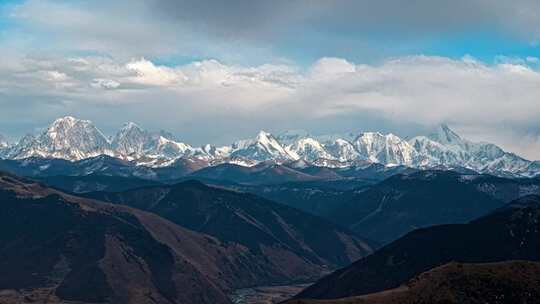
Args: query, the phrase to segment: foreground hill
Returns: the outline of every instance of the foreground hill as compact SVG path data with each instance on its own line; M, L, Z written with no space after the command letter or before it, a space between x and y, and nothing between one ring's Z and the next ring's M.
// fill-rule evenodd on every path
M10 175L0 174L0 221L2 225L0 232L0 278L1 302L21 303L39 301L54 303L73 301L80 303L110 302L115 303L230 303L224 292L237 285L248 284L250 263L243 261L245 250L236 246L227 246L210 237L187 230L151 214L125 207L111 205L74 197ZM242 279L242 272L248 276Z
M299 294L297 298L340 298L367 294L398 287L420 273L441 265L454 261L472 263L505 261L518 259L536 261L540 260L540 196L529 196L517 200L490 215L471 222L467 224L455 225L445 225L416 230L363 259L322 279Z
M84 194L88 197L100 200L129 206L154 213L182 226L200 232L214 236L224 242L234 242L247 247L263 264L269 261L274 265L274 269L267 269L268 274L290 280L299 279L298 273L293 273L294 269L303 269L322 270L327 267L343 266L373 252L373 245L350 231L310 214L250 194L209 187L197 181L187 181L175 185L165 186L146 187L120 192L99 192Z
M322 261L316 260L326 255L296 256L291 249L276 245L265 250L270 253L266 259L252 248L231 240L224 242L209 235L189 230L153 214L125 206L111 204L69 195L37 183L8 174L0 173L0 265L0 303L156 303L161 304L184 303L231 303L227 295L231 290L256 285L279 283L292 279L305 280L320 276L325 269ZM335 256L335 262L344 259L343 263L366 253L354 245L360 240L344 232L343 239L344 252ZM334 260L329 257L323 261Z
M499 263L475 264L450 263L421 274L399 288L383 292L363 296L329 300L292 300L285 303L289 304L392 304L396 303L405 304L470 304L503 303L511 304L536 303L540 296L540 262L513 261Z

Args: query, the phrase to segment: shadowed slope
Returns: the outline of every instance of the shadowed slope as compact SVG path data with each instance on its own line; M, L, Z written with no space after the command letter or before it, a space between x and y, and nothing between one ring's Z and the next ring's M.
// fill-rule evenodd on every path
M519 259L536 261L540 259L540 196L529 196L517 200L490 215L471 222L469 224L437 226L416 230L379 250L374 254L363 259L322 279L299 294L298 298L338 298L366 294L397 287L420 273L452 261L466 262L470 263L491 262Z

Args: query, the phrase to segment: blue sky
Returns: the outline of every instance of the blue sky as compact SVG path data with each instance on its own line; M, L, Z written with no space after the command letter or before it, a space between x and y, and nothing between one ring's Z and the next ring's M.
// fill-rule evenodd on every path
M435 5L430 5L423 11L421 5L430 1L416 1L418 7L399 13L404 2L385 0L375 7L373 14L383 14L364 21L358 20L370 15L370 1L335 1L336 5L328 7L321 5L325 1L295 1L301 3L291 8L277 0L276 8L266 5L246 5L246 1L231 1L231 8L223 13L211 13L213 1L203 1L186 16L167 12L167 10L178 11L194 5L188 1L132 1L140 5L131 5L126 1L115 1L113 6L107 1L3 0L0 5L1 9L0 29L3 43L31 51L71 55L76 54L98 54L116 56L144 55L157 62L169 65L177 65L207 58L214 58L228 63L259 64L284 60L290 60L302 65L308 65L323 57L338 57L360 63L376 63L391 57L420 54L458 58L469 55L491 64L497 56L520 57L539 56L538 31L532 28L537 24L520 15L520 4L525 9L539 9L532 1L516 1L515 18L523 18L512 23L512 11L505 12L510 16L498 16L500 10L509 10L505 5L493 4L494 17L484 13L462 14L460 4L450 7L447 14L429 11ZM66 41L70 39L69 16L70 10L77 13L84 12L107 18L107 11L122 10L128 15L133 13L133 19L125 19L126 23L143 20L147 23L180 29L184 32L163 42L171 48L161 51L153 50L140 54L135 50L123 50L121 44L104 49L87 46L65 46ZM66 17L65 24L60 20L45 21L48 7L55 18ZM175 47L172 43L185 44L174 40L191 38L188 47ZM489 10L490 4L472 5L466 9ZM110 20L112 28L123 21L121 15L116 19ZM89 32L80 32L98 39L100 33ZM38 6L44 10L39 17L34 15ZM355 15L347 11L361 10L368 12ZM243 14L255 15L252 20ZM439 16L442 21L432 20ZM245 22L236 21L247 17ZM213 22L204 19L219 19ZM258 11L263 9L275 12ZM443 3L448 1L431 1ZM432 14L436 17L425 17Z
M58 116L73 115L93 120L110 134L125 121L133 120L151 129L166 128L193 144L226 141L255 134L260 128L279 133L286 128L303 129L317 133L376 130L407 136L428 131L440 123L448 123L468 138L494 141L507 149L532 158L540 158L540 127L536 118L540 113L540 76L538 69L540 52L540 2L530 0L501 1L471 0L440 1L426 0L406 1L400 0L272 1L148 0L114 1L0 0L0 128L0 132L15 140L26 132L39 129Z

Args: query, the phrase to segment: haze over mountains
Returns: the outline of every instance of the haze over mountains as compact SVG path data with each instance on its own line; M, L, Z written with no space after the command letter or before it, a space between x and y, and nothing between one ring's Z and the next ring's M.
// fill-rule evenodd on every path
M103 155L107 155L150 167L168 167L180 158L187 158L201 162L206 162L205 166L228 163L250 166L266 161L271 161L279 163L304 161L296 166L308 164L323 167L354 167L374 163L390 166L404 166L416 168L461 168L503 176L534 176L540 173L540 163L527 160L516 155L505 151L493 144L472 142L461 137L445 125L441 125L435 132L426 136L417 136L406 140L393 134L383 134L376 132L366 132L355 135L311 136L305 132L288 132L275 136L262 130L254 139L240 140L230 145L220 147L209 145L194 147L180 141L168 132L148 132L134 123L127 123L110 139L89 121L67 116L56 120L44 131L36 135L27 135L18 142L10 145L0 138L0 157L7 159L23 159L31 157L56 158L75 161Z

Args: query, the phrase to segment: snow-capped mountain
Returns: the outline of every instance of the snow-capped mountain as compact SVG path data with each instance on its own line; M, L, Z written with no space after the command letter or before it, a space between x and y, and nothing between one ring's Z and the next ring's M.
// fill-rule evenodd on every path
M190 145L175 141L173 135L164 131L158 132L149 132L143 129L133 122L128 122L117 132L112 141L112 147L117 154L134 160L144 157L157 158L174 159L186 155L195 151Z
M377 132L366 132L357 137L353 143L360 156L375 163L381 163L387 165L401 165L412 166L417 162L419 155L417 151L406 141L393 134L384 135Z
M303 160L312 161L319 159L335 159L325 148L321 143L316 140L312 138L306 137L308 138L301 138L286 148L290 155L294 155L298 158L302 158Z
M327 152L331 155L333 159L343 163L352 161L364 158L360 154L356 149L354 145L349 141L339 138L334 140L328 141L323 144Z
M441 125L436 132L427 136L420 136L412 138L409 142L414 148L423 158L415 165L419 167L431 167L439 165L454 167L462 167L485 173L525 174L531 162L511 153L506 152L494 144L488 143L477 143L464 139L445 125Z
M473 142L463 138L443 124L434 132L426 136L419 136L406 140L392 134L384 134L377 132L365 132L355 136L350 133L341 135L313 136L304 131L289 131L276 136L264 131L259 132L255 138L238 141L229 146L218 147L210 145L194 147L179 141L171 134L163 131L157 132L148 132L134 123L126 123L110 140L89 121L68 117L55 120L43 133L35 135L26 135L17 144L9 145L0 138L0 158L21 159L32 157L56 158L74 161L105 155L116 157L142 166L153 167L168 167L180 159L189 159L198 160L211 166L226 163L248 166L254 166L261 162L294 163L298 165L340 168L364 166L375 163L387 166L403 166L417 168L445 168L460 169L505 176L535 176L540 174L540 165L503 150L494 144Z
M36 137L29 135L25 136L19 143L11 148L7 153L7 157L17 159L32 157L36 157L57 158L73 160L79 160L100 155L114 155L107 138L88 120L81 120L68 116L56 120L44 131Z
M114 156L122 159L133 160L141 158L158 158L175 159L189 153L195 153L195 149L188 145L174 141L172 136L165 132L150 133L134 123L126 123L117 133L111 141L97 128L89 120L82 120L67 116L56 120L44 131L36 136L30 134L25 136L16 145L10 146L4 154L4 158L21 159L32 157L57 158L75 161L102 155Z
M149 140L150 140L149 134L135 123L130 122L125 124L117 133L114 137L112 141L112 146L114 150L123 155L141 156L145 150Z
M261 130L255 139L251 139L239 141L233 144L230 155L232 157L239 157L259 161L275 160L277 161L294 160L300 158L293 151L289 151L283 147L273 135Z

